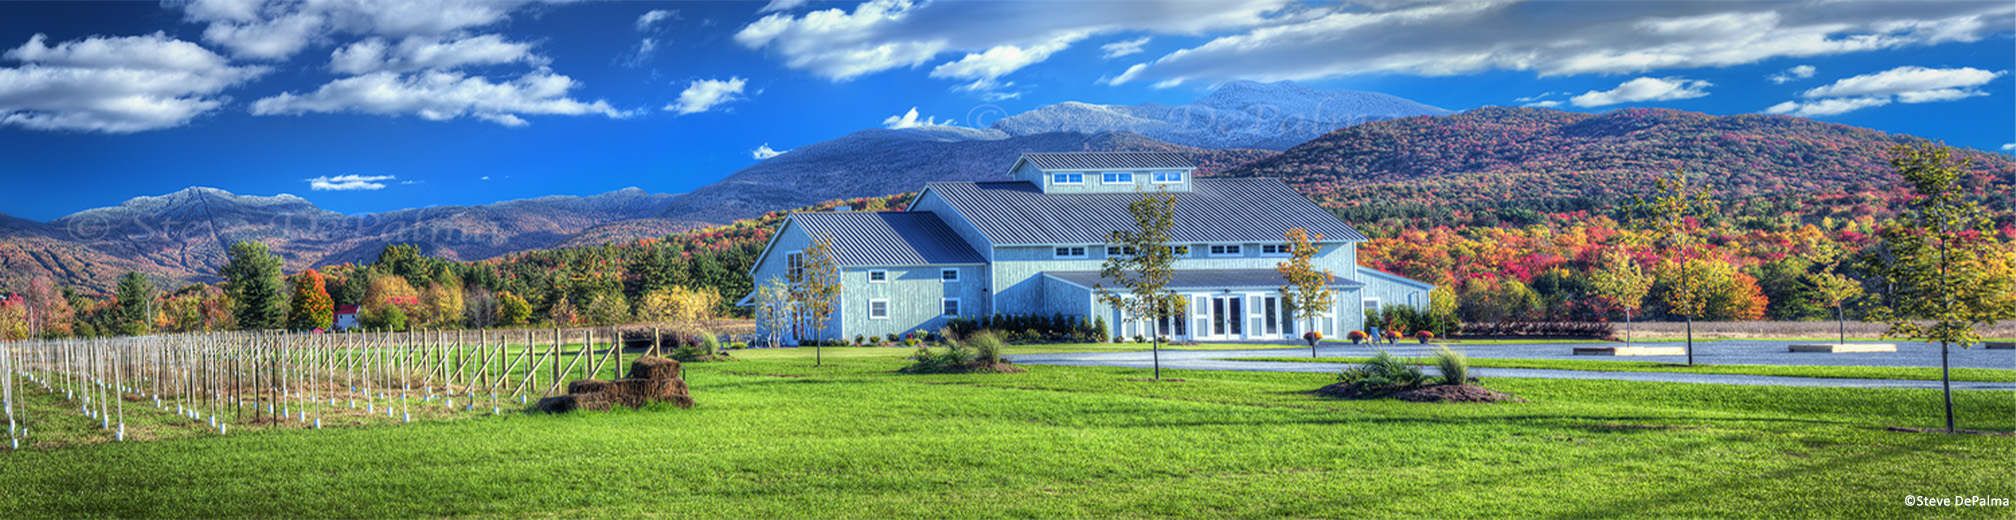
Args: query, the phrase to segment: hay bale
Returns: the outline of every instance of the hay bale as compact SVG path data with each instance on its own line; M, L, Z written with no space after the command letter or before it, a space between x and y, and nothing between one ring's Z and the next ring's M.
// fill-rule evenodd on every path
M566 393L569 394L597 394L606 393L608 389L612 384L608 381L593 379L572 381L568 383Z
M545 398L538 401L537 409L546 413L565 413L577 410L607 410L610 406L610 401L606 394L598 393L590 393L588 394L574 394Z
M688 396L686 383L679 379L639 379L629 378L614 381L606 394L612 402L626 406L638 407L651 402L665 401Z
M678 361L662 357L649 356L639 358L632 362L630 370L626 377L630 379L674 379L680 377L681 365Z

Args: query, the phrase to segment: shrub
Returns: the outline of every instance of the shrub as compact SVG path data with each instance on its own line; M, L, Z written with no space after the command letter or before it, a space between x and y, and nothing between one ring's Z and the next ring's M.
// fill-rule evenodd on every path
M1043 334L1036 329L1032 328L1023 331L1022 335L1025 340L1032 343L1041 342L1043 339Z
M897 343L899 339L896 333L891 332L886 335L887 342L892 344Z
M1367 386L1385 387L1390 386L1411 388L1420 386L1428 380L1417 365L1381 350L1376 353L1374 357L1362 364L1345 368L1339 376L1338 380L1347 383L1357 383Z
M990 365L1001 363L1000 357L1003 349L1003 342L1000 337L990 330L982 330L969 335L966 344L970 347L976 358Z
M866 336L857 334L853 342L857 345L862 345L866 344L867 340Z
M912 337L903 340L903 346L915 347L921 346L923 342L917 338Z
M1147 341L1145 336L1138 334L1133 337L1133 341L1136 343L1146 343Z
M705 353L710 356L715 354L720 351L720 343L717 335L710 331L703 331L698 332L698 347Z
M748 343L742 342L732 342L727 345L728 349L732 350L745 349L749 347Z
M1454 351L1443 345L1434 354L1437 366L1443 376L1443 385L1458 385L1465 384L1468 380L1468 367L1467 358L1462 354Z

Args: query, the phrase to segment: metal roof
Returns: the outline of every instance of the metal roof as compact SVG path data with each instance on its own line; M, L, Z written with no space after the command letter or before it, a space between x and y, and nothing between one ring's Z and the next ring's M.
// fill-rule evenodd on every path
M1287 284L1274 269L1214 270L1179 270L1174 271L1167 288L1171 290L1253 288L1277 288ZM1122 289L1114 280L1106 279L1097 271L1044 271L1044 275L1091 289L1097 285L1112 289ZM1362 283L1340 276L1332 278L1331 287L1363 287Z
M955 182L927 184L929 190L936 193L984 234L992 245L1105 244L1110 231L1135 229L1137 225L1126 207L1141 196L1134 192L1046 194L1031 182ZM1238 179L1193 179L1190 192L1174 192L1177 199L1172 243L1281 243L1287 230L1298 227L1322 236L1325 241L1365 241L1365 236L1276 178L1242 178Z
M1173 152L1066 152L1062 153L1024 153L1019 160L1025 160L1044 170L1109 170L1132 169L1193 169L1197 166L1182 154Z
M932 212L881 211L877 212L802 212L789 215L810 235L829 235L837 252L835 256L841 266L892 266L984 263L984 259L972 249Z

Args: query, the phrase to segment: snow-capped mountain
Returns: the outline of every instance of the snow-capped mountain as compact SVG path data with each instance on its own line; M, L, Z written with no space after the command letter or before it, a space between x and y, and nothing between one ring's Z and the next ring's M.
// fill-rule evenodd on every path
M1324 91L1289 82L1263 83L1243 81L1225 84L1211 94L1189 105L1174 106L1152 103L1128 106L1067 102L1043 107L997 121L991 127L1014 136L1054 132L1094 133L1108 131L1131 132L1173 144L1210 149L1252 148L1281 151L1337 129L1367 122L1415 116L1442 116L1454 112L1386 94L1355 91Z

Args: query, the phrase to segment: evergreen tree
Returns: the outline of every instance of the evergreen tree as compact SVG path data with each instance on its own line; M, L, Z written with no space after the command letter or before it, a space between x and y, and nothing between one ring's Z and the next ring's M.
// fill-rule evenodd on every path
M121 333L127 335L143 335L152 331L154 323L153 314L154 309L155 289L146 275L138 272L130 272L119 279L117 289L118 313Z
M265 243L254 241L245 241L234 244L229 251L229 261L219 273L227 282L231 300L234 304L234 314L239 327L248 330L277 329L283 326L287 310L281 275L281 259L269 253Z

